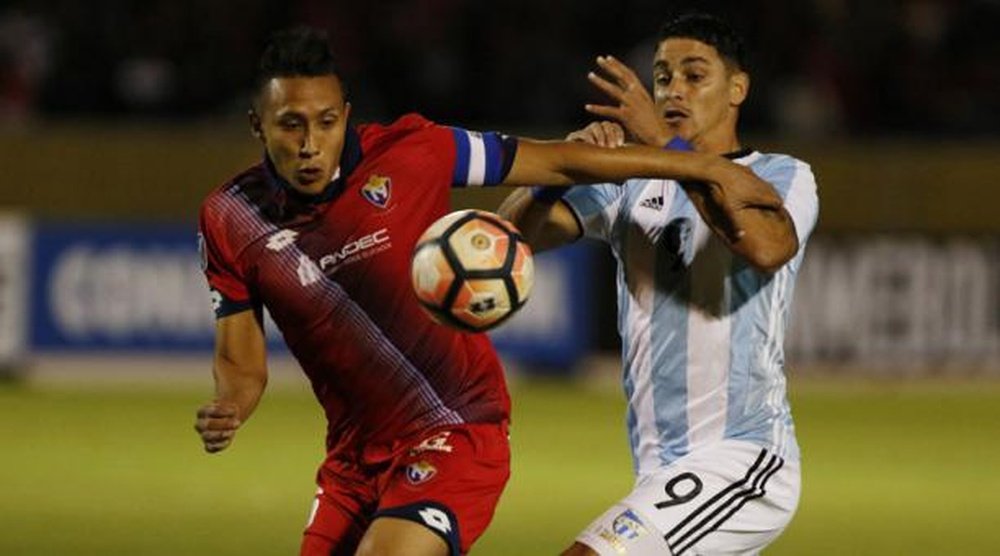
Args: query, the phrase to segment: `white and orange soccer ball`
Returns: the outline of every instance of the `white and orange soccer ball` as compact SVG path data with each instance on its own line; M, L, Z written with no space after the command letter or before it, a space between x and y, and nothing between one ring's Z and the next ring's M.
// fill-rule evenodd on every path
M413 253L411 269L413 287L420 303L436 321L467 331L479 332L495 327L507 319L527 301L533 285L533 262L531 250L513 225L495 214L477 210L461 210L445 215L430 226L419 239Z

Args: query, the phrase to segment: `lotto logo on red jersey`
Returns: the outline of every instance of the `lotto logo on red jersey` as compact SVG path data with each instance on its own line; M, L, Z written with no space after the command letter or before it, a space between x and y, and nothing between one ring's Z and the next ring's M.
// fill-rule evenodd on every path
M292 230L282 229L269 237L266 246L269 249L273 251L280 251L293 244L298 235L298 233Z

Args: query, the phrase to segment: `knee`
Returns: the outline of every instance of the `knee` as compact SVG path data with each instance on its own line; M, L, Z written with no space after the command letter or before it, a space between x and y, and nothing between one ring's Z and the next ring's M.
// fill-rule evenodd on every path
M574 544L562 553L561 556L598 556L598 554L589 547L579 542L574 542Z

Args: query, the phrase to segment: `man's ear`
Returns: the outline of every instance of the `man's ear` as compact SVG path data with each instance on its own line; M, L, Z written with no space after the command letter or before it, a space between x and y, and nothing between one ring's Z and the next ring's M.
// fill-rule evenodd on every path
M742 71L737 71L730 76L729 81L730 92L729 99L731 106L738 107L746 100L750 87L750 75Z
M251 108L247 113L252 135L262 141L264 140L261 119L255 110Z

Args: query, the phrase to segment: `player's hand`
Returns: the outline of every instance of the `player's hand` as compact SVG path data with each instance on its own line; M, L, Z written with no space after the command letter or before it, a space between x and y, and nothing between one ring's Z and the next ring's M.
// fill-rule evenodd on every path
M567 141L576 141L611 148L622 147L625 143L625 131L621 125L615 122L607 121L593 122L582 129L569 133L566 138Z
M239 417L239 407L233 402L214 401L204 405L198 409L194 428L201 438L207 452L214 453L222 450L229 446L237 430L241 424Z
M607 79L596 72L589 72L588 77L590 82L616 102L618 106L588 104L584 106L589 113L619 121L637 141L650 146L663 147L673 135L663 118L657 112L654 100L633 70L626 65L611 56L598 56L596 63Z

